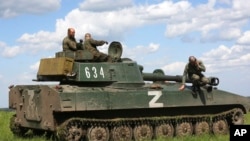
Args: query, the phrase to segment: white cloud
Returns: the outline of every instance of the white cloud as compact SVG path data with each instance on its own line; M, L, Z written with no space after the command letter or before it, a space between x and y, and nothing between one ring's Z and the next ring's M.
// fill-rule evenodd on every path
M7 58L12 57L13 57L22 52L24 51L22 50L21 49L19 46L14 46L12 47L4 47L4 48L1 54L3 57L9 57Z
M25 13L34 14L38 14L45 13L58 9L60 5L61 0L42 0L44 1L38 0L0 0L1 5L0 6L0 18L8 18L20 15Z
M186 61L185 63L183 62L176 62L169 64L162 67L162 68L166 74L167 71L167 74L165 75L176 75L177 74L182 75L186 64Z
M227 46L222 45L217 48L210 51L204 54L202 58L203 61L206 62L207 66L211 72L218 72L228 70L226 69L231 70L233 69L237 71L240 71L240 69L248 69L248 68L250 65L250 47L248 46L235 45L231 47L227 47Z
M179 1L175 3L171 1L165 1L155 4L150 5L146 4L135 5L130 1L116 3L112 3L106 10L105 5L108 1L97 1L87 0L80 4L80 9L74 9L66 15L64 19L57 19L55 32L42 31L32 34L25 33L17 40L21 44L20 46L5 48L4 51L6 55L4 56L12 56L16 55L22 51L37 52L41 50L57 49L61 49L61 41L64 36L66 36L66 31L68 27L74 27L76 30L76 35L77 39L82 38L85 32L89 32L93 34L94 38L99 39L107 39L107 38L119 40L130 30L136 27L156 22L161 23L165 22L167 26L165 34L169 37L181 36L195 32L200 32L202 36L202 39L211 41L230 40L239 38L238 43L245 44L249 43L248 39L250 35L248 31L240 38L241 32L240 27L246 23L247 15L245 11L238 6L244 6L240 2L234 1L232 7L225 8L221 7L217 8L216 5L217 5L216 1L210 1L206 4L198 5L197 7L193 7L188 1ZM215 49L214 49L204 55L204 58L208 60L212 57L220 60L232 58L232 56L243 55L241 50L248 48L240 46L238 47L235 46L231 48L222 45ZM127 56L134 58L137 56L136 52L140 51L140 53L145 54L159 50L158 49L160 45L153 43L147 46L149 47L141 46L137 46L134 48L126 51ZM87 7L95 3L100 4L103 8L99 10L88 8ZM108 47L104 46L101 50L106 52ZM222 3L230 4L228 1L218 1ZM237 16L238 20L234 20ZM190 36L188 37L192 38L194 37ZM111 8L115 6L116 8Z
M250 31L245 31L247 32L244 32L243 36L240 37L237 41L238 44L243 44L250 45Z
M228 5L231 4L231 0L218 0L219 3L226 4Z
M76 31L91 32L97 37L101 37L108 36L113 39L116 38L121 39L123 35L133 28L147 24L158 22L166 22L166 19L176 14L184 11L190 7L189 3L185 1L181 1L176 3L169 1L165 1L161 3L153 5L143 4L145 5L132 5L132 1L124 1L126 2L121 1L112 3L113 0L109 0L112 2L103 1L99 0L100 1L94 1L88 0L90 1L85 1L81 4L79 9L75 9L66 15L64 19L58 19L56 26L57 27L56 31L67 28L71 26L75 27ZM106 10L95 10L95 8L89 8L92 7L97 7L92 3L98 3L97 8L99 4L100 6L105 7ZM79 33L77 32L78 36L85 33ZM105 4L110 3L107 5Z
M234 45L230 47L223 45L221 45L216 48L212 49L204 54L200 57L196 59L202 60L206 67L206 71L205 73L210 75L211 74L220 73L218 72L223 73L227 71L235 71L240 72L245 70L249 70L250 62L250 46ZM181 74L184 72L182 72L187 62L173 62L162 67L163 70L169 74Z
M32 82L33 84L32 79L36 79L33 77L37 75L33 72L24 72L17 77L17 81L14 83L21 84L32 84Z
M22 44L19 46L9 46L1 47L0 45L0 48L2 48L1 56L8 58L11 58L17 56L17 55L25 53L26 54L31 54L33 55L41 52L38 51L44 50L42 51L48 50L52 50L57 52L58 51L62 50L61 43L55 42L51 41L53 42L47 42L31 43Z
M192 7L187 9L183 12L171 17L168 21L167 26L166 33L165 33L167 37L174 37L192 33L193 32L197 32L201 34L201 41L218 41L225 40L234 39L238 38L241 34L241 30L240 30L243 25L247 25L248 21L247 20L250 16L245 8L239 8L244 2L233 1L232 7L224 8L226 7L217 7L218 3L215 1L210 0L207 4L198 5L197 7ZM248 7L247 5L242 7Z
M80 9L86 11L106 11L115 10L128 7L132 6L132 0L124 0L120 1L114 0L84 0L80 5Z
M228 40L238 38L241 34L240 27L246 23L247 14L236 5L242 5L237 2L230 8L215 8L217 3L214 1L210 1L206 4L198 5L197 7L193 7L188 1L179 1L175 3L171 1L165 1L155 4L144 4L136 5L131 1L111 2L114 0L110 0L111 4L107 5L108 1L97 0L99 1L90 0L81 2L79 9L74 9L66 15L64 19L56 19L56 27L54 32L50 32L41 30L33 34L25 33L17 40L20 44L18 48L12 49L13 54L8 56L13 56L18 54L20 50L28 50L32 53L35 53L41 50L61 49L61 41L64 36L66 36L68 27L74 27L76 30L76 37L78 41L86 32L90 32L96 39L113 40L122 40L124 35L134 28L148 24L157 23L166 23L166 30L165 34L169 37L181 36L188 37L194 41L197 40L191 36L186 35L196 31L201 34L201 41L213 41ZM95 4L99 4L99 6L104 7L102 10L91 9L90 7ZM55 7L61 1L52 1L52 7ZM242 18L238 20L234 20L236 14ZM239 43L248 41L247 40L239 39ZM12 1L4 3L5 5L11 4ZM238 11L232 11L232 9L236 10Z
M228 29L224 29L220 32L219 37L222 39L226 40L230 40L235 39L241 36L241 30L238 28L230 28Z
M18 42L26 43L30 43L35 44L45 41L50 42L54 40L52 37L52 39L47 37L52 34L50 32L42 31L37 32L39 33L32 34L28 34L26 33L21 36L18 40Z
M31 70L37 72L40 64L40 61L36 62L36 63L31 65L30 68Z
M152 53L158 51L158 50L160 46L159 44L151 43L147 46L145 46L139 45L133 48L129 48L125 45L123 45L123 56L125 56L132 59L139 58L140 55L140 57L146 56L146 54ZM139 54L140 54L139 57L138 54Z
M79 9L75 9L68 13L65 17L64 19L58 19L57 22L56 27L56 31L61 33L62 28L63 29L67 29L69 27L74 27L76 30L76 37L81 38L82 38L85 33L85 32L89 32L93 34L93 36L98 38L102 37L117 38L119 39L123 35L131 29L139 25L141 25L142 21L137 17L135 11L132 9L122 9L118 11L110 11L98 13L99 12L80 11Z
M224 45L220 45L218 48L214 49L213 49L210 51L204 54L204 56L206 56L208 58L213 58L217 59L219 58L224 59L228 59L229 56L232 52L232 50Z
M248 11L248 10L250 7L250 5L245 3L247 2L246 1L232 0L232 7L234 10L238 10L234 12L240 12L241 10L241 13L235 13L240 16L241 14L245 14L250 15Z
M186 11L190 8L191 4L189 2L185 1L181 1L174 3L171 1L163 1L162 3L146 6L145 4L145 9L144 11L145 15L145 19L153 20L162 19L168 18L175 15L179 13L182 13ZM146 18L147 17L149 18Z
M150 42L148 49L149 47L149 52L156 52L159 48L159 44L151 43Z
M17 41L22 44L22 50L24 50L30 52L35 53L41 50L48 50L57 49L61 49L61 41L63 37L60 38L60 36L53 32L41 31L38 32L34 34L28 34L26 33L21 36Z
M0 41L0 49L3 50L6 48L6 43ZM1 55L3 55L2 52Z

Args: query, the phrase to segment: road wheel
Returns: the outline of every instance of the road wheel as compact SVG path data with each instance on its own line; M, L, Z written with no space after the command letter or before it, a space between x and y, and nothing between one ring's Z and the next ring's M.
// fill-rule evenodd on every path
M173 137L174 133L174 129L172 125L173 124L161 124L157 126L156 125L155 131L155 135L157 139L160 138L164 138L164 139Z
M86 130L83 130L82 127L81 122L78 120L69 120L65 122L57 129L56 138L57 139L61 141L82 141L86 134Z
M237 108L234 112L232 116L232 123L235 125L239 125L244 124L244 115L243 111L239 108Z
M185 136L192 135L193 131L192 124L188 122L180 122L182 123L178 123L176 126L176 136Z
M153 133L152 127L146 124L142 124L144 125L139 125L134 128L134 135L135 141L150 140L152 139Z
M89 129L88 134L88 140L91 141L108 141L109 139L109 130L107 128L99 126L95 127L93 127Z
M132 139L132 128L129 126L122 125L124 126L114 127L114 129L112 131L112 137L114 141L131 141Z
M220 120L213 122L213 124L212 128L213 132L215 135L222 134L227 134L229 129L228 126L227 122L224 120Z
M197 122L195 125L195 134L197 135L208 134L210 132L210 128L208 122L204 121L200 122Z

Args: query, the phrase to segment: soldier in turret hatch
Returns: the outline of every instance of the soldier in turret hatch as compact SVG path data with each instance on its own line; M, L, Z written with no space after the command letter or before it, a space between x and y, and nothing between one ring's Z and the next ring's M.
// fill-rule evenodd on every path
M63 40L62 44L63 50L64 51L75 51L79 49L83 49L82 40L80 40L80 43L77 43L75 37L75 29L73 28L68 28L67 35Z
M98 62L112 62L112 58L108 55L99 51L97 48L97 46L101 46L105 44L108 44L108 42L103 40L95 40L92 38L90 33L86 33L84 39L85 37L84 45L83 43L83 48L90 51L94 57L94 60Z
M200 90L200 86L202 86L209 83L209 79L205 77L202 73L203 71L204 73L206 69L205 66L202 61L198 60L193 56L191 56L189 57L189 61L186 65L183 73L182 80L182 84L179 89L180 91L184 90L185 86L186 78L188 77L192 82L193 83L192 88L193 92L199 91Z

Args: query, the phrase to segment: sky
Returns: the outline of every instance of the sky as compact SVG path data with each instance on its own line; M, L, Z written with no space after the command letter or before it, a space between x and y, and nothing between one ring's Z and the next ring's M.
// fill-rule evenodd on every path
M75 27L77 41L83 38L85 33L90 32L93 38L97 40L117 41L121 42L123 49L122 58L130 58L144 67L144 72L152 72L156 69L163 69L166 75L182 75L185 66L188 61L188 57L193 55L198 59L203 61L206 67L205 75L218 77L221 81L217 88L230 92L244 96L250 96L250 13L250 5L241 0L142 0L73 0L17 0L0 0L0 51L0 90L0 107L8 107L8 94L10 85L26 85L30 84L35 85L44 83L31 81L36 78L40 59L54 57L56 52L62 51L62 39L66 36L68 27ZM97 47L102 52L107 53L108 45Z

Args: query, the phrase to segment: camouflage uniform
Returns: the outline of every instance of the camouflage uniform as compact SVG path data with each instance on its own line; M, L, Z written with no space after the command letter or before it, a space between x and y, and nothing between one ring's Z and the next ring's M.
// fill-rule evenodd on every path
M198 61L199 66L192 65L191 63L187 63L184 70L182 80L182 84L185 84L187 75L188 77L192 82L194 86L200 85L204 85L208 83L209 83L208 77L207 79L202 73L203 71L204 73L206 69L202 61Z
M84 49L85 49L91 52L94 57L94 60L97 61L106 61L111 62L111 57L106 54L103 53L98 51L97 46L105 45L104 44L108 42L101 40L88 39L86 40L85 40L83 45Z
M63 51L76 51L77 49L77 43L75 38L71 38L68 36L66 36L63 40L63 44L62 42L63 47Z

